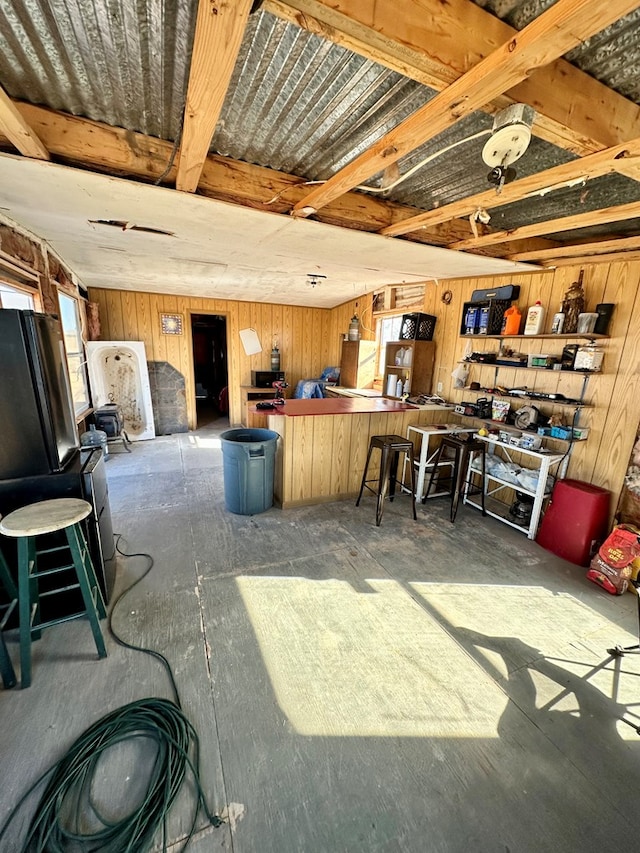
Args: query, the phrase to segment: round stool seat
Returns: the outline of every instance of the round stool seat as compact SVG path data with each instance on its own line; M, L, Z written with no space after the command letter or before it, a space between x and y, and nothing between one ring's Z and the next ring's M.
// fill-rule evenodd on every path
M91 505L82 499L72 498L59 498L39 502L25 506L10 513L0 521L0 532L9 537L19 538L36 536L61 530L86 518L92 511Z

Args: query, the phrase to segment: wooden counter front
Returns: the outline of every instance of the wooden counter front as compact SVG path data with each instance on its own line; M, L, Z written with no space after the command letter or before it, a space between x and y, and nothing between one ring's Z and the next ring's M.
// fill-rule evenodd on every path
M265 426L282 436L277 448L274 487L276 502L283 508L357 497L366 459L371 435L396 434L406 436L407 426L451 421L451 409L435 405L418 407L385 398L326 398L310 400L289 400L279 410L255 410L255 406L249 406L250 426ZM373 453L370 477L377 476L378 453Z

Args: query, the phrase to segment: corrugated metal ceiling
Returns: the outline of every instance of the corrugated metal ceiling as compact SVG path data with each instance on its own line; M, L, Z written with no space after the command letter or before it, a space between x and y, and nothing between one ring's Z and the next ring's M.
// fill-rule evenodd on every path
M174 139L182 118L195 21L197 3L178 0L2 0L0 7L0 80L7 93L15 98L165 139Z
M640 42L637 35L640 30L640 9L638 9L586 41L565 56L567 60L626 97L640 104ZM522 29L556 2L556 0L473 0L477 5L491 12L518 30Z

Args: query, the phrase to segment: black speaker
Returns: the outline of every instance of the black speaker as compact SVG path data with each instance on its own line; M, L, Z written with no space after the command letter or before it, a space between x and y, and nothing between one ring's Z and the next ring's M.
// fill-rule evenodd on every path
M602 303L597 305L595 311L598 315L594 329L594 333L599 334L607 334L608 326L615 306L611 303Z

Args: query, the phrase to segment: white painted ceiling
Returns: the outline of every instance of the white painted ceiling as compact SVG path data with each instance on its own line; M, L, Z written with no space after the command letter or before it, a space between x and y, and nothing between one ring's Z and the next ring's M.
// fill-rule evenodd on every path
M0 213L47 242L86 287L97 287L330 308L384 285L485 275L505 274L534 268L529 265L457 252L311 221L262 212L169 189L9 155L0 155ZM327 276L316 288L307 284L309 272ZM95 223L98 219L129 223L127 228ZM171 235L134 230L129 226L157 229Z

